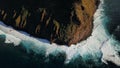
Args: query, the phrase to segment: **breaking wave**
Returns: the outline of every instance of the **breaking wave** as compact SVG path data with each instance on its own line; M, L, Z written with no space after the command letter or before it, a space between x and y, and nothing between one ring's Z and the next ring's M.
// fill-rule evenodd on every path
M54 44L49 44L49 41L33 37L26 33L21 31L17 31L12 28L12 27L4 25L1 21L0 30L0 67L5 68L11 67L14 68L116 68L120 66L120 45L119 38L120 24L117 22L120 22L119 20L117 20L113 13L114 13L118 13L117 18L120 18L120 12L117 12L118 11L120 11L117 7L119 4L118 0L117 1L111 0L100 0L101 2L94 16L94 26L92 34L88 39L79 43L75 45L72 45L69 47L63 45L59 46L57 44L53 43ZM116 12L114 10L113 8L115 8Z

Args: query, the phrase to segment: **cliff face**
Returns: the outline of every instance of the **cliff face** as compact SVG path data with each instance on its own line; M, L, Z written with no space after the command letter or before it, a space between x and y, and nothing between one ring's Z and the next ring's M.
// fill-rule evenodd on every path
M92 20L93 22L93 15L96 9L99 2L98 0L35 0L37 1L29 0L23 0L19 1L15 0L1 0L0 3L0 20L4 21L5 24L11 25L15 28L18 29L23 30L31 34L32 35L42 38L48 39L51 43L54 42L58 44L64 44L69 45L74 44L78 42L87 38L91 34L93 25Z

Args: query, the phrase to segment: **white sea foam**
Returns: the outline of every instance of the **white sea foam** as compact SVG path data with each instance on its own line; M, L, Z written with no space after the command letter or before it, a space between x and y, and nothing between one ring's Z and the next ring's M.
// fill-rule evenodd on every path
M82 56L81 57L83 58L80 60L82 63L82 60L86 61L90 59L94 59L91 61L99 63L97 62L100 62L97 60L101 59L104 63L108 64L107 61L110 61L114 63L119 66L120 66L120 58L118 54L119 51L120 53L120 43L113 38L114 37L109 34L107 29L106 28L106 24L109 23L109 17L107 17L104 13L104 4L103 0L99 0L101 1L101 3L98 8L98 9L95 14L94 17L94 26L92 34L92 36L91 36L86 40L79 43L75 45L72 45L69 47L62 45L60 46L54 43L53 44L49 44L49 42L45 40L42 40L38 38L32 37L28 34L23 32L19 32L15 30L12 28L8 27L2 23L0 22L3 25L0 25L0 34L5 34L7 37L5 42L8 43L15 43L13 44L17 45L22 42L22 46L24 46L29 54L30 50L31 50L36 53L45 53L46 57L50 55L48 54L54 53L56 53L52 55L55 55L61 52L65 52L66 54L66 59L65 63L67 64L71 62L76 57Z

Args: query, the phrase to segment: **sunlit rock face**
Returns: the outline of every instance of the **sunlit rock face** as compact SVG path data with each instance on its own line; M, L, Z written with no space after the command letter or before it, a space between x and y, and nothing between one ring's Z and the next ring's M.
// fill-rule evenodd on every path
M11 0L1 0L0 3L0 20L4 21L5 24L10 25L16 28L17 29L23 30L31 34L32 35L42 38L48 39L51 43L56 42L54 43L60 44L64 44L69 45L74 44L80 41L84 40L89 36L91 35L93 24L93 15L97 8L99 1L99 0L62 0L25 0L26 1L22 0L19 1L15 0L9 1Z
M49 41L44 40L40 38L36 38L27 33L26 33L22 31L16 30L10 26L5 25L4 23L0 21L0 68L120 68L120 43L119 39L120 34L119 31L120 31L119 27L120 9L119 5L120 0L99 0L101 1L99 6L97 10L94 15L94 19L93 24L94 24L92 33L90 37L83 41L75 45L67 46L63 45L59 46L59 45L54 43L50 44L49 45Z

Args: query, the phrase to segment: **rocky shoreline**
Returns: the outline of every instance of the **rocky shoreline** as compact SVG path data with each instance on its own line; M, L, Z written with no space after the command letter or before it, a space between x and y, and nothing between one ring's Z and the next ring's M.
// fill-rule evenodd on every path
M68 1L60 0L56 1L52 0L38 0L34 1L30 0L23 1L25 0L17 1L14 0L10 2L9 0L3 0L5 1L0 1L0 20L4 22L5 24L10 25L17 29L25 31L34 36L41 37L39 38L44 38L48 40L52 43L55 42L53 43L61 44L65 44L70 46L72 44L76 44L76 43L81 41L85 39L91 35L93 26L93 16L97 8L99 1L100 0L87 0L89 1L83 0L72 0Z

